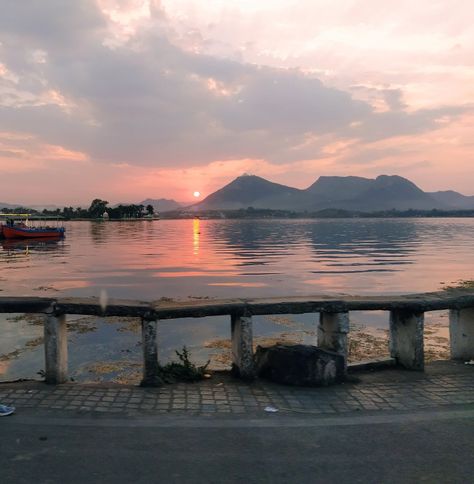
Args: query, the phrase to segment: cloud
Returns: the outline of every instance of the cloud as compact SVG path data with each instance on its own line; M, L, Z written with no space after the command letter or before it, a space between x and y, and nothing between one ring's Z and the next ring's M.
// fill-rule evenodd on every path
M394 111L406 109L407 105L403 101L403 92L399 89L385 89L384 92L384 97L389 109Z
M37 49L53 49L57 52L61 51L67 55L67 49L73 48L77 49L81 44L90 41L93 33L105 27L105 19L93 0L83 0L72 2L65 2L61 0L27 0L23 1L11 0L2 0L2 14L0 18L0 29L3 36L22 39L24 45L33 46Z
M280 0L230 3L223 0L202 3L194 0L76 0L4 0L0 17L0 169L4 178L3 199L17 199L20 184L31 201L49 199L87 202L97 196L116 201L138 201L142 195L186 199L196 188L207 194L246 170L288 185L305 187L322 174L374 176L386 171L412 177L423 187L453 187L470 194L472 175L472 133L474 72L471 65L474 42L466 1L457 3L455 9L447 4L400 2L392 9L374 0L334 2L327 0Z
M327 137L349 139L355 137L372 141L402 135L418 134L437 127L437 120L443 113L454 117L463 109L450 107L430 110L405 111L400 90L385 89L383 93L388 107L386 112L378 113L368 101L354 99L347 91L325 85L313 75L300 70L258 66L189 51L171 42L171 27L163 28L165 13L154 3L154 14L148 17L138 16L141 28L128 35L124 42L111 46L107 42L111 34L110 19L91 1L32 0L25 2L8 0L0 20L1 40L0 61L17 81L9 81L9 90L16 89L17 97L0 109L0 129L13 129L35 135L48 144L60 145L69 150L85 153L92 160L105 163L123 162L133 165L172 167L205 164L217 160L252 158L266 159L277 164L320 156ZM122 26L127 16L122 10ZM33 99L25 103L28 94Z
M421 109L413 112L401 111L398 109L382 112L377 112L366 118L363 122L352 127L351 134L359 136L360 140L370 141L374 141L391 138L403 135L416 135L442 127L447 122L449 122L466 113L473 111L473 106L468 105L464 106L447 106L434 109Z
M3 176L6 173L20 173L31 172L36 173L49 169L58 162L65 166L69 163L74 163L87 161L87 156L83 153L66 149L59 145L45 144L39 139L33 136L22 136L15 133L7 132L0 132L0 172Z

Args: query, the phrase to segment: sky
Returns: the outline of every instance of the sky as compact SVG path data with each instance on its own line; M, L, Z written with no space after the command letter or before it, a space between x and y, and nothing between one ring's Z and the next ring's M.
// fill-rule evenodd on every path
M426 191L453 189L474 196L474 12L470 0L234 0L74 0L2 0L0 27L0 202L86 206L96 197L113 202L138 202L146 198L170 198L188 203L196 190L204 197L245 172L277 182L304 189L322 175L355 175L373 178L380 174L395 174L409 178Z

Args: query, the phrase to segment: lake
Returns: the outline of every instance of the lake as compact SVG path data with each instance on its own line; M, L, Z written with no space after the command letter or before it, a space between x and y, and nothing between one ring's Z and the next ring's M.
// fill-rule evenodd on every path
M143 300L293 295L330 294L391 294L437 290L456 281L474 279L474 219L443 219L208 220L174 220L103 222L65 222L66 237L63 241L43 242L1 240L0 257L0 287L2 296L37 295L97 296L104 290L109 297ZM119 381L136 381L141 365L139 324L134 320L100 319L69 316L71 373L76 380L109 379ZM227 367L230 324L225 317L201 320L186 319L162 322L159 341L160 359L166 361L185 344L191 349L193 359L203 363L209 356L215 368ZM19 315L3 315L0 320L2 335L0 342L0 379L31 378L43 369L42 327L38 318ZM317 315L256 317L255 332L257 343L283 340L313 342ZM387 315L382 313L355 313L352 318L355 330L379 331L381 337L387 326ZM446 314L434 314L427 317L427 323L446 327Z

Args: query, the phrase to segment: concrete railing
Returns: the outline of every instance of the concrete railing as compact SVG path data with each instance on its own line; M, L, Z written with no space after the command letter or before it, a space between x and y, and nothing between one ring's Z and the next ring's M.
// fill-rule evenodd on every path
M101 316L138 317L142 321L143 373L142 386L159 386L157 334L160 320L192 317L196 318L225 315L230 316L232 345L233 373L245 379L252 379L255 375L253 348L252 315L319 313L318 345L323 348L343 354L347 362L349 311L385 310L390 312L390 350L392 358L400 365L408 369L424 370L424 313L428 311L450 310L450 335L451 355L452 359L474 359L474 290L453 290L442 292L393 296L372 296L352 297L318 296L254 299L209 300L179 302L167 301L147 302L112 300L105 307L97 298L60 298L0 297L0 313L39 313L44 315L45 379L47 383L62 383L68 380L68 356L66 314Z

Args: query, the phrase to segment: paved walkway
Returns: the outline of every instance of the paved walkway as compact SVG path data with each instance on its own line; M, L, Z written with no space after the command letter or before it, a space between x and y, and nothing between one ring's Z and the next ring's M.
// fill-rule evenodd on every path
M359 380L327 388L292 388L261 382L245 384L220 373L198 384L178 384L156 389L119 386L67 384L55 387L39 383L0 384L0 402L17 406L16 415L0 418L0 480L2 484L59 483L81 484L181 483L257 483L286 484L290 482L336 484L462 483L471 482L474 471L474 366L445 362L429 365L425 374L392 369L358 374ZM268 405L279 409L277 413L265 412Z
M359 412L396 411L409 411L459 405L474 404L474 366L451 362L438 362L428 365L424 373L390 369L354 374L351 381L341 385L323 388L296 388L259 381L249 384L236 380L225 374L215 373L211 379L192 384L177 384L156 388L142 388L122 385L70 384L50 386L37 382L25 382L0 385L0 403L17 407L17 413L28 413L55 414L59 411L74 414L123 414L132 416L166 414L194 416L231 415L264 415L267 407L277 408L279 413L330 416Z

